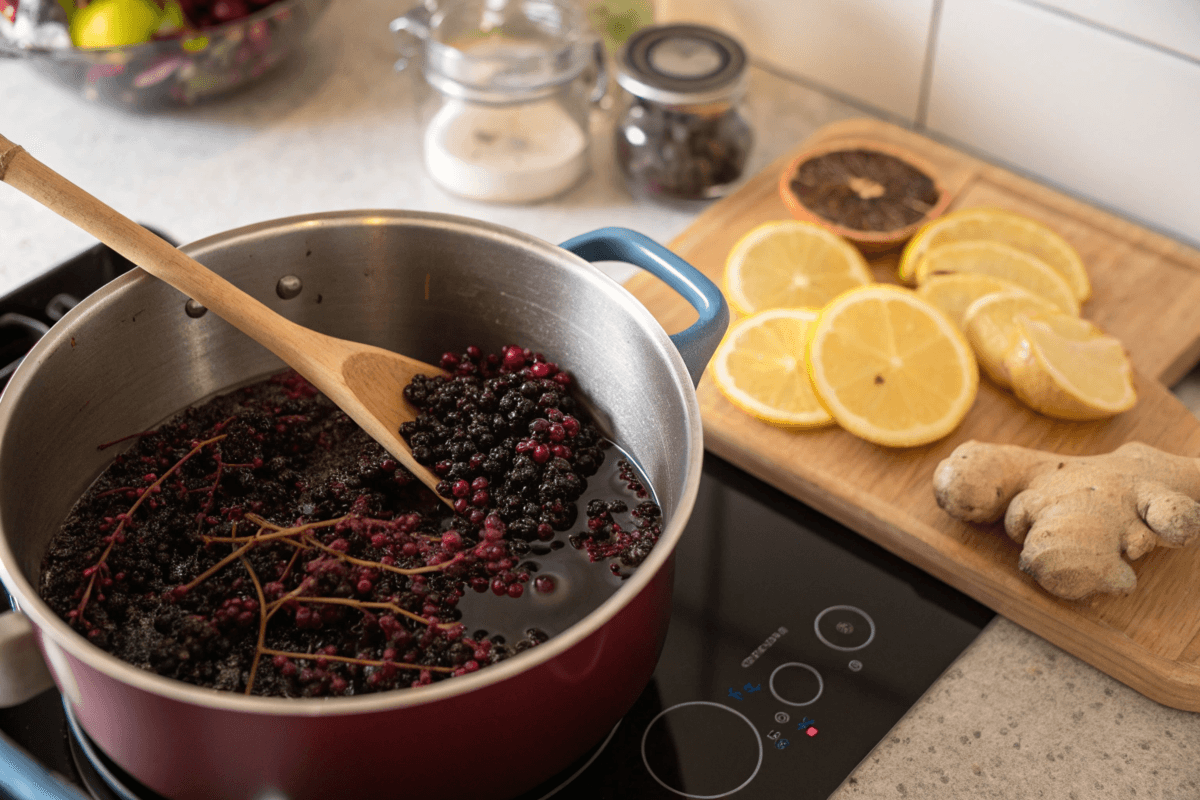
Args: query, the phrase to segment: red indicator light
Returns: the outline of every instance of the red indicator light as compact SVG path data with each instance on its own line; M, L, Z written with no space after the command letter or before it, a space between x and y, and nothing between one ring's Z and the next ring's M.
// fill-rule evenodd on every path
M809 726L806 731L807 735L811 737L817 735L818 731L814 726Z

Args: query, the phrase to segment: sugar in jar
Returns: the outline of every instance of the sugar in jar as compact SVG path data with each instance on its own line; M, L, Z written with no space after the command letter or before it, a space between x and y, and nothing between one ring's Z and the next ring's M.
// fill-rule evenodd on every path
M513 203L534 202L561 194L579 183L590 171L590 109L607 87L605 53L576 0L440 0L436 3L423 2L391 23L392 30L402 35L402 52L420 64L424 80L421 84L422 153L427 172L440 187L454 194L475 200Z

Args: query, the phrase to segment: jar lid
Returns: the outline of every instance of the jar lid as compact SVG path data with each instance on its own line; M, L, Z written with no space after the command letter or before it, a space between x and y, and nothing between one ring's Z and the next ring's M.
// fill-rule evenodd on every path
M626 41L617 57L617 83L631 94L646 100L671 105L685 105L715 102L735 98L745 89L747 59L744 50L736 40L724 33L709 27L691 24L668 24L646 27L636 32Z

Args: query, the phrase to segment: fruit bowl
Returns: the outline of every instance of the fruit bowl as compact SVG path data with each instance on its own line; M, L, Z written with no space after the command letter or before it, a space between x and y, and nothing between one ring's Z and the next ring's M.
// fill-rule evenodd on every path
M918 156L875 140L840 139L806 150L792 160L781 174L779 182L780 197L795 218L816 223L847 239L866 252L886 251L901 246L922 226L945 211L952 199L939 180L936 169Z
M191 105L225 93L256 80L294 51L328 6L331 0L280 0L244 18L176 38L156 40L142 44L92 49L69 48L64 50L4 49L0 54L24 59L32 69L92 102L133 110L146 110Z

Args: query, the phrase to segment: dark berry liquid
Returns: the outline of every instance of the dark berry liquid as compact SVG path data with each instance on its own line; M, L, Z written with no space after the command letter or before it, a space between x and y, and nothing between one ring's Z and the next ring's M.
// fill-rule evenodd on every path
M551 542L533 542L520 562L533 577L521 597L492 597L490 593L467 592L458 603L466 630L476 639L501 637L501 643L523 640L542 640L560 634L584 618L616 592L630 572L617 558L598 558L595 562L585 546L575 546L569 533L560 533ZM654 498L652 489L640 471L636 472L637 484L631 486L627 475L634 462L614 444L607 450L605 460L597 473L588 479L587 488L577 503L582 510L593 501L623 501L629 509L611 514L618 525L627 530L636 527L631 511L638 503Z

